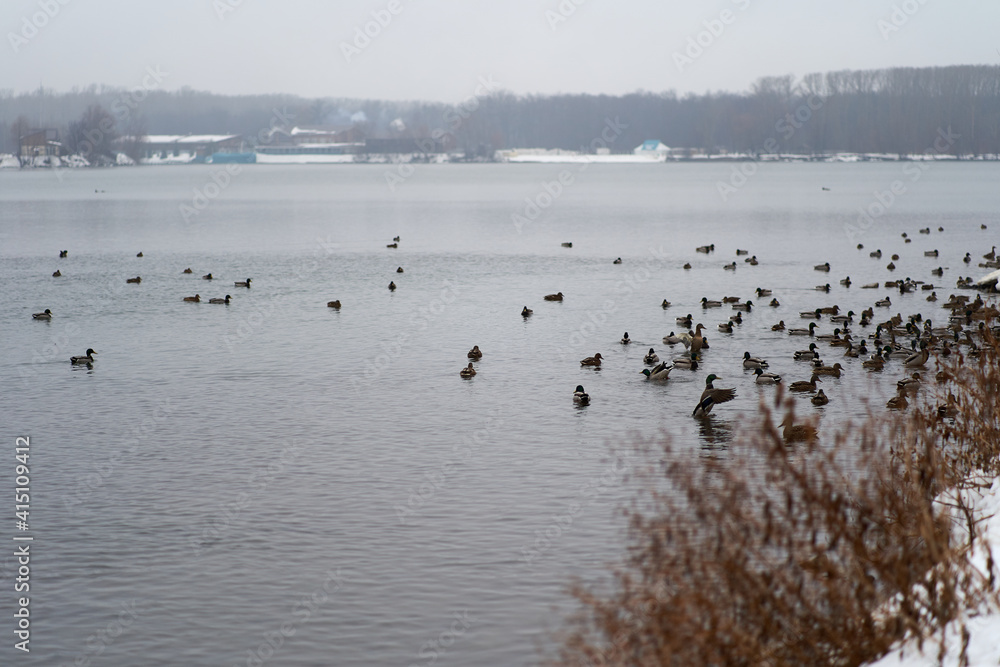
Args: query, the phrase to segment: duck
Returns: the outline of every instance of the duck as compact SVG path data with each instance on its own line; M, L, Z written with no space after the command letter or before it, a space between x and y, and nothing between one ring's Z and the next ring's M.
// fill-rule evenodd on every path
M395 242L397 243L401 241L401 237L398 235L393 238L393 242Z
M234 284L237 287L241 287L250 288L251 286L252 279L248 277L245 281L235 281Z
M590 401L590 397L585 391L583 385L577 385L573 395L573 402L582 405L588 405Z
M747 312L751 312L753 305L752 300L748 300L744 303L736 303L732 305L732 309Z
M671 305L671 303L665 299L661 302L661 306L664 310L665 309L669 308Z
M897 388L910 393L915 393L919 390L921 383L920 373L914 372L911 377L902 379L897 382Z
M710 374L706 379L706 386L697 405L694 408L692 415L696 417L703 417L708 415L712 409L714 405L724 403L732 400L736 395L736 388L716 389L713 384L714 380L721 379L714 374Z
M468 366L460 370L460 376L464 378L470 378L476 375L477 372L473 366L473 362L469 362Z
M673 362L673 366L679 368L690 370L697 370L699 365L695 353L690 353L692 354L677 358Z
M467 353L467 357L471 359L477 360L481 359L483 355L478 346L479 345L474 345L474 347Z
M193 273L192 269L189 267L182 271L183 274L189 274Z
M393 249L398 248L398 242L392 242L394 243L387 244L386 247L387 248Z
M780 307L780 303L779 302L776 298L772 298L772 299L769 304L770 307L776 307L774 308Z
M676 322L677 324L687 328L692 328L692 315L688 313L688 315L676 318Z
M654 348L650 348L648 353L644 357L644 363L651 365L657 364L659 361L659 357L655 352Z
M140 258L144 256L142 251L141 253L141 251L136 254L136 257Z
M547 301L559 301L559 302L563 301L563 296L562 292L559 292L555 294L549 294L544 296L543 299Z
M784 331L785 329L785 324L782 319L779 323L772 325L771 330L774 331Z
M875 250L877 251L871 252L869 253L870 257L880 259L882 255L882 253L880 249Z
M849 288L852 283L852 282L849 276L848 276L838 282L840 283L839 284Z
M527 306L524 306L521 312L522 317L526 318L531 316L533 314L533 310L528 308Z
M712 300L708 300L706 296L701 299L701 304L703 309L713 308L717 307L721 307L722 303L721 301Z
M208 280L214 280L212 272L207 274L202 276L203 279Z
M972 260L971 255L968 251L962 261L967 264L971 263Z
M814 270L818 271L829 272L831 267L830 266L829 262L825 262L824 264L814 266Z
M185 297L184 296L183 301L188 302L195 302L197 303L201 301L200 295L196 294L195 296L191 297Z
M88 348L84 356L72 356L70 360L72 364L88 364L94 361L93 355L97 352L91 348Z
M808 329L794 328L788 329L787 331L789 335L803 335L812 336L814 335L814 331L817 326L815 322L810 322Z
M719 331L725 333L733 333L733 323L734 322L730 321L725 323L721 323L717 326Z
M794 352L793 359L798 360L812 360L818 358L819 355L816 343L810 343L809 348L805 350L801 350Z
M692 338L690 347L692 354L697 354L705 346L705 342L701 332L704 327L700 322L696 328Z
M627 331L625 331L623 336L620 342L622 345L626 345L631 343L631 340Z
M931 274L939 277L943 276L943 267L939 267L935 269L932 269Z
M619 257L612 262L616 265L621 264L622 264L622 259Z
M815 384L823 382L815 372L813 372L809 381L799 381L791 383L788 387L790 391L799 392L815 392L817 388Z
M839 313L839 305L835 305L830 307L824 307L819 309L821 313L825 314L836 315Z
M52 275L52 277L61 277L62 275L60 270L56 270Z
M52 314L50 309L46 309L42 312L32 314L33 319L38 320L52 320Z
M886 298L876 301L874 305L877 307L891 307L891 301L889 296L884 297Z
M892 271L894 271L896 267L894 263L895 262L891 262L886 266L887 270Z
M752 266L757 266L759 262L758 261L755 255L745 260L744 261L748 263Z
M586 358L580 361L581 366L587 366L600 367L602 359L602 355L600 353L596 353L594 356Z
M225 298L211 298L209 301L210 304L221 304L228 305L231 299L231 295L226 295Z
M714 243L709 245L703 246L696 248L696 251L702 253L707 254L715 250Z
M830 317L830 322L841 323L849 323L853 322L854 310L849 310L847 314L841 315L834 315Z
M816 428L810 424L794 424L791 415L787 415L779 425L782 429L782 435L783 439L786 443L801 442L815 442L818 438L818 433Z
M135 278L130 278L126 279L126 283L129 284L137 284L141 283L141 279L142 280L140 276L136 276Z
M677 336L672 330L668 335L663 337L663 343L669 345L675 345L682 342L681 337Z
M562 242L561 245L561 247L572 248L573 246L572 242Z
M921 349L919 352L909 355L904 361L904 366L908 368L914 368L923 367L928 360L930 355L927 347L927 343L925 342L921 345Z
M749 351L745 351L743 359L743 367L746 369L755 369L766 368L769 363L765 360L751 356Z
M906 409L908 406L908 402L904 394L904 390L901 388L897 388L898 392L896 396L890 399L887 403L887 408L899 410Z
M800 311L800 318L805 319L821 319L822 315L822 308L817 308L812 311Z
M742 324L742 314L741 312L737 312L737 314L732 316L729 318L732 323L738 324Z
M949 393L946 404L937 406L937 415L939 419L948 418L953 418L957 416L959 412L959 408L957 404L957 400L953 394Z
M683 269L688 270L690 270L692 267L693 266L689 263L685 263L683 266Z
M758 297L759 298L772 295L772 290L768 289L764 289L759 287L755 290Z
M390 281L389 285L388 283L388 288L390 291L394 291L396 290L396 286L394 282L395 281Z
M776 374L763 372L765 371L759 367L754 370L756 383L761 385L770 384L779 384L781 381L781 376Z
M646 376L647 381L664 381L668 379L673 366L669 365L665 362L663 362L651 369L644 369L640 372Z
M926 228L922 228L918 230L920 234L930 234L930 228L928 227Z
M983 258L987 260L992 261L996 259L996 246L992 246L991 251L983 255Z
M870 370L882 370L884 366L884 359L878 352L866 360L862 362L862 366Z
M830 292L831 288L829 283L825 283L827 284L815 286L815 290L818 291L822 291L828 293Z
M341 308L341 302L338 298L338 300L330 301L327 304L328 307L333 309L338 310Z
M404 273L404 271L403 267L399 266L400 267L397 267L396 273Z
M844 355L845 357L858 358L867 356L868 352L865 341L862 340L859 346L855 348L852 343L849 343Z
M68 250L61 250L59 253L59 257L62 258L67 258L68 256Z
M739 256L744 255L748 255L750 251L741 249L737 249L736 251L736 255Z
M826 366L814 367L813 372L814 375L827 375L840 378L843 368L839 362L838 362L831 366Z
M822 406L828 404L829 400L822 389L819 389L816 394L817 395L812 396L810 400L812 404L818 406Z
M723 266L724 270L730 270L735 271L737 267L737 266L735 261L730 264L727 264Z
M931 257L938 257L939 253L937 249L930 251L924 251L924 256Z
M879 287L879 282L874 282L876 283L869 283L862 285L862 289L875 289Z

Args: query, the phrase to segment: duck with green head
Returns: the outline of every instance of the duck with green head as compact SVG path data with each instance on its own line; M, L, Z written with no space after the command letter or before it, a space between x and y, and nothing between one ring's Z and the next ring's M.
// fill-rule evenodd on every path
M696 417L703 417L708 415L712 409L714 405L727 402L736 397L736 390L733 388L719 389L714 387L713 382L719 378L714 374L710 374L706 379L706 386L697 405L695 407L692 415Z

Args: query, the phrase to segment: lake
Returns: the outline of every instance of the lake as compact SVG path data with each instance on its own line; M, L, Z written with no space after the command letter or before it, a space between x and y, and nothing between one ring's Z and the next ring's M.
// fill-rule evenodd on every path
M6 664L283 665L531 665L575 605L566 592L571 576L599 582L623 554L624 524L617 511L631 494L621 482L638 461L611 453L637 439L670 436L678 455L725 457L727 444L775 389L757 386L739 361L747 350L789 381L808 379L808 366L791 358L812 339L771 332L772 323L806 327L798 312L833 305L858 312L889 294L893 306L876 310L876 320L920 312L943 325L948 313L916 293L860 285L907 277L934 283L942 304L961 276L986 274L975 263L1000 240L1000 164L934 163L709 163L630 165L416 165L403 179L392 165L143 167L127 169L0 172L0 262L4 439L10 453L18 436L31 436L31 654L20 654L5 641L0 660ZM799 415L819 415L821 433L883 407L904 373L898 361L874 374L823 345L824 361L844 363L844 376L823 381L830 404L818 410L800 396ZM640 372L649 347L666 359L681 355L661 342L687 312L705 324L710 345L697 371L675 369L666 384L647 383ZM690 417L710 372L738 394L704 422ZM734 310L700 308L700 300L733 295L755 303L732 335L716 329ZM473 344L484 352L474 379L459 378ZM18 565L7 549L2 562L5 581L12 582ZM97 351L92 368L68 362L89 348ZM571 401L579 383L593 399L585 408ZM578 363L599 351L605 359L599 371ZM755 296L756 287L771 288L781 307ZM758 266L746 264L737 247L759 258ZM13 489L13 461L1 484ZM566 295L561 303L541 299L557 291ZM51 322L30 317L48 307ZM229 306L207 303L230 294ZM872 332L853 326L856 340Z

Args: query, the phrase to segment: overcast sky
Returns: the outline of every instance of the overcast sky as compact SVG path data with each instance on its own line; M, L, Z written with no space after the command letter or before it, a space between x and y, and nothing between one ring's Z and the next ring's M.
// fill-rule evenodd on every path
M625 93L638 90L691 92L746 90L757 77L851 69L962 64L1000 64L1000 1L986 0L351 0L0 0L0 25L4 38L0 51L0 88L21 92L42 86L60 91L96 83L127 87L140 86L149 66L162 73L161 89L175 90L183 86L228 94L282 92L304 96L459 101L475 93L481 76L512 93Z

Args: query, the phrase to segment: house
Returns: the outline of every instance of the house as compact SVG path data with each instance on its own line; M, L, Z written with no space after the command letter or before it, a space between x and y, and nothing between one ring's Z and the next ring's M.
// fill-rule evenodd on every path
M202 162L208 157L216 153L232 153L239 152L244 142L240 135L146 135L140 139L140 160L144 163L156 164ZM129 137L123 137L118 141L128 141Z
M56 156L61 155L62 145L58 140L58 129L32 129L26 134L20 136L20 154L23 160L30 160L37 157Z
M670 152L670 148L658 140L646 140L639 146L635 148L633 152L637 156L642 156L657 160L665 160L667 156Z

